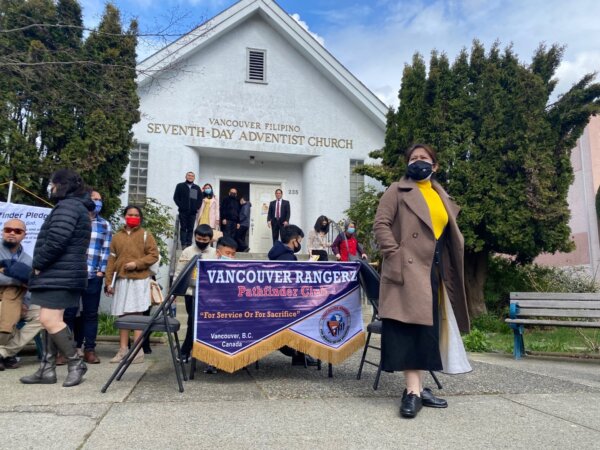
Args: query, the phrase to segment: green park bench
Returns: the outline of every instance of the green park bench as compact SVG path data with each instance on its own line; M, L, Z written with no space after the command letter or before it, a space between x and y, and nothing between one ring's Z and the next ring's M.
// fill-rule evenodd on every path
M596 328L600 328L600 293L557 293L535 292L511 292L510 297L510 306L509 317L506 321L514 331L514 347L513 354L516 360L525 355L523 335L525 325L538 326Z

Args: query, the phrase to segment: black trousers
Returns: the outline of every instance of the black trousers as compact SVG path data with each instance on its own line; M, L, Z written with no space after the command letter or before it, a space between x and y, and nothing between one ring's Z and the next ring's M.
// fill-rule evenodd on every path
M282 227L283 229L283 223L278 219L274 218L271 222L271 227L273 244L279 240L280 240L280 232Z
M246 239L249 227L241 226L236 231L235 239L238 245L238 251L244 252L248 247L247 242L246 244Z
M226 236L230 237L235 240L236 236L237 227L237 223L230 220L227 220L227 222L222 229L224 236Z
M190 295L185 295L185 305L186 311L188 315L187 320L187 329L185 338L183 343L181 347L181 353L184 355L190 355L192 350L193 343L194 323L195 316L194 313L194 297Z
M180 230L180 241L183 249L191 245L193 236L195 218L196 216L196 211L190 211L192 210L185 211L179 210Z

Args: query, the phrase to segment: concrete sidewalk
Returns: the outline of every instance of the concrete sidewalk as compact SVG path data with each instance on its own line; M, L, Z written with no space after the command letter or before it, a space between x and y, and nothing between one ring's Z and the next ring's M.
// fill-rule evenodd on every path
M107 362L117 349L115 344L101 344L98 350L103 363L91 366L82 385L70 389L60 386L66 374L66 367L58 368L59 382L55 385L21 385L18 378L35 370L37 364L35 356L24 357L21 369L0 371L0 448L115 449L161 448L166 449L193 448L342 448L598 448L600 444L600 363L596 361L562 360L530 357L516 362L506 355L472 354L473 373L460 376L439 376L445 388L439 393L449 400L449 409L441 410L424 408L415 420L401 419L398 414L399 396L403 388L401 374L382 374L379 391L372 391L375 368L366 367L362 380L356 381L359 353L334 369L334 379L328 379L326 371L290 366L289 359L277 352L262 360L259 369L252 368L233 374L206 375L200 370L195 380L185 383L185 393L179 394L166 346L156 346L143 365L132 365L122 381L113 383L105 395L99 391L115 366Z

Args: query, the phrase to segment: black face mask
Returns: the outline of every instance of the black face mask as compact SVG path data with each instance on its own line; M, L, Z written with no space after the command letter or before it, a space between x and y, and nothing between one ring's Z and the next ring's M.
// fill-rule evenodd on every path
M424 180L431 176L433 172L433 164L429 162L421 160L415 162L408 165L406 173L407 176L412 179L418 181Z
M328 229L328 224L324 224L326 225L321 225L321 231L326 232Z
M237 196L237 194L231 193L230 192L229 197L234 198L238 197Z
M200 250L204 250L208 247L209 243L207 242L203 242L195 241L195 242L197 246Z
M293 248L294 253L298 253L301 249L301 243L296 243Z

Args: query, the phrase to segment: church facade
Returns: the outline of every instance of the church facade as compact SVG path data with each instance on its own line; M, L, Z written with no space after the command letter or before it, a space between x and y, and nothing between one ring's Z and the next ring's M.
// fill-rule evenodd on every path
M186 172L193 171L200 186L210 182L219 200L233 187L252 202L249 244L253 252L267 252L271 245L271 235L266 222L268 205L279 187L291 205L291 222L308 232L319 215L325 215L336 221L340 220L363 184L377 182L353 173L354 166L371 162L368 153L384 145L387 107L277 4L270 0L242 0L196 29L140 63L138 85L140 99L141 121L132 128L137 144L132 153L127 186L123 202L137 202L152 197L176 210L172 197L175 185L183 180Z

